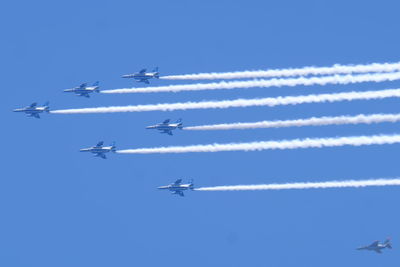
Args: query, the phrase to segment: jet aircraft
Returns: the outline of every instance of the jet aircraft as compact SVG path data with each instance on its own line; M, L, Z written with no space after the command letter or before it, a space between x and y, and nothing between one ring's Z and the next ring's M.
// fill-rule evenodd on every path
M182 129L183 128L182 119L177 120L175 123L170 123L170 119L166 119L164 122L156 124L157 125L147 126L146 129L155 129L160 131L160 133L166 133L169 135L173 135L172 130L178 129Z
M89 152L94 153L96 157L100 157L104 159L106 159L106 157L105 153L111 152L115 152L116 150L115 142L113 143L109 146L103 146L104 142L103 141L99 141L97 145L92 147L80 149L80 152Z
M90 97L90 93L97 92L98 94L99 90L99 82L97 81L91 86L87 86L87 83L82 83L80 86L72 88L73 89L65 89L64 92L70 92L74 93L79 96L83 96L88 98Z
M42 106L37 106L37 103L33 103L29 106L22 108L12 110L15 112L23 112L27 114L30 117L40 118L39 112L40 113L46 112L48 113L50 111L49 106L49 102L47 102Z
M149 84L149 79L153 78L157 78L158 80L159 76L158 67L157 67L151 72L147 72L147 70L145 69L143 69L137 73L123 75L122 78L133 78L138 82L143 82L147 84Z
M194 185L192 181L190 183L186 184L182 184L182 179L178 179L173 183L166 186L161 186L157 188L160 189L165 189L171 191L173 195L174 194L180 195L182 198L184 195L183 191L188 190L192 190L194 189Z
M374 251L378 253L382 253L381 250L387 248L392 249L392 244L391 246L390 238L389 238L383 243L378 242L380 241L376 241L371 244L367 246L356 248L359 250L367 250Z

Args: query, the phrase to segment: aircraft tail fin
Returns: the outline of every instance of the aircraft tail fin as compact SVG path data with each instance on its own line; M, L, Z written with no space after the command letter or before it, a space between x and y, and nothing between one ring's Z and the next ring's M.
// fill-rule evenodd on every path
M192 178L189 182L190 186L190 189L193 190L194 190L194 182Z
M46 101L44 104L45 110L47 112L51 111L50 110L49 103L49 101Z
M116 152L116 148L115 141L113 141L111 145L111 150L112 152Z
M154 77L158 79L159 77L159 70L158 69L160 68L157 67L155 68L154 68L153 72L155 73L154 76Z
M391 238L387 238L385 242L384 241L384 245L388 248L392 249Z
M94 82L92 86L98 86L99 85L99 81L96 81L95 84Z
M183 125L181 117L180 119L179 119L175 122L178 123L177 129L178 127L181 131L183 129Z

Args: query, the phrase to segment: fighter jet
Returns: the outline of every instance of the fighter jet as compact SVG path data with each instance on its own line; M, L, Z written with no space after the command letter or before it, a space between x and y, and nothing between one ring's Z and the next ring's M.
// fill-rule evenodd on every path
M39 112L40 113L46 112L48 113L50 111L49 106L49 102L47 102L42 106L37 106L37 103L33 103L29 106L22 108L12 110L15 112L23 112L27 114L30 117L40 118Z
M158 67L157 67L151 72L147 72L147 70L145 69L143 69L137 73L123 75L122 78L133 78L138 82L143 82L147 84L149 84L149 79L153 78L157 78L158 80L159 76Z
M164 122L156 124L157 125L147 126L146 129L155 129L160 131L160 133L166 133L169 135L173 135L172 130L178 129L182 129L183 128L182 119L177 120L175 123L170 123L170 119L166 119Z
M381 250L387 248L392 249L392 244L391 246L390 238L389 238L383 243L381 243L378 241L373 242L373 243L368 246L360 247L356 249L359 250L367 250L374 251L378 253L382 253Z
M64 92L72 92L79 96L83 96L88 98L91 96L88 94L95 92L99 93L99 82L97 81L91 86L87 86L87 83L82 83L80 86L72 88L73 89L65 89Z
M175 183L170 184L166 186L161 186L157 188L160 189L166 189L172 192L172 194L176 194L181 196L182 198L184 195L183 191L188 190L192 190L194 189L194 185L192 181L188 184L182 184L182 179L178 179Z
M111 152L115 152L116 150L115 142L114 142L109 146L103 146L104 142L103 141L99 141L97 145L92 147L80 149L80 152L89 152L94 153L96 157L100 157L104 159L106 159L106 157L105 153Z

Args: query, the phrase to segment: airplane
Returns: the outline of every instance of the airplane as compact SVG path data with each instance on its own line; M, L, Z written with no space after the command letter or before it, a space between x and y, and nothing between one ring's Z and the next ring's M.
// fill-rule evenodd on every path
M80 86L72 88L73 89L65 89L64 92L72 92L78 95L79 96L83 96L88 98L91 96L88 94L95 92L99 93L99 82L97 81L91 86L87 86L87 83L82 83Z
M173 135L172 130L178 129L182 129L183 127L182 123L182 119L177 120L175 123L170 123L170 119L166 119L164 122L156 124L157 125L147 126L146 129L155 129L160 131L160 133L166 133L169 135Z
M153 78L157 78L158 80L159 76L158 67L157 67L151 72L147 72L147 69L143 69L137 73L123 75L122 78L133 78L138 82L143 82L147 84L149 84L149 79Z
M47 102L42 106L37 106L37 103L33 103L29 106L22 108L12 110L15 112L23 112L27 114L30 117L40 118L39 112L40 113L46 112L48 113L50 111L49 106L49 102Z
M194 189L194 185L192 181L188 184L182 184L182 179L178 179L173 183L166 186L161 186L157 188L160 189L166 189L172 192L172 194L176 194L182 197L184 196L184 195L183 191L188 190L192 190Z
M106 159L106 157L105 153L111 152L115 152L116 150L115 142L114 142L109 146L103 146L104 142L102 141L101 141L97 143L97 145L92 147L80 149L80 152L89 152L94 153L96 157L100 157L104 159Z
M374 251L378 253L382 253L381 250L387 248L392 249L392 244L391 246L390 238L387 238L385 242L383 243L378 242L380 241L376 241L371 244L368 246L360 247L356 249L358 250L367 250Z

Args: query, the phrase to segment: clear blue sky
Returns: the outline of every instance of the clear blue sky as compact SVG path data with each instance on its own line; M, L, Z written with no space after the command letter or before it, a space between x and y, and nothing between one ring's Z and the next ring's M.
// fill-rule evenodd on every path
M165 155L110 155L106 161L77 151L103 140L107 143L115 140L119 148L235 142L300 138L399 133L399 124L313 127L221 132L177 132L173 137L144 130L145 126L169 118L183 118L186 125L274 119L303 118L313 116L387 112L398 112L399 100L359 101L351 103L315 104L269 108L263 107L238 109L112 114L60 115L46 114L39 120L12 113L12 109L32 103L50 101L52 108L64 108L244 98L345 91L396 88L400 82L341 86L247 89L138 95L94 95L90 100L61 92L83 82L101 81L102 90L138 86L135 82L119 78L123 74L159 65L162 74L171 74L295 67L311 65L324 66L340 63L394 62L399 60L399 1L210 1L40 1L8 1L2 4L0 15L2 39L0 43L2 83L1 128L0 134L2 142L0 192L0 266L280 266L392 266L399 261L400 216L398 212L399 188L382 188L265 192L190 192L183 198L157 191L156 186L167 184L178 178L193 179L198 186L395 177L399 175L399 145L276 151ZM355 251L355 247L392 235L394 249L380 254ZM169 82L159 80L151 85L165 85Z

